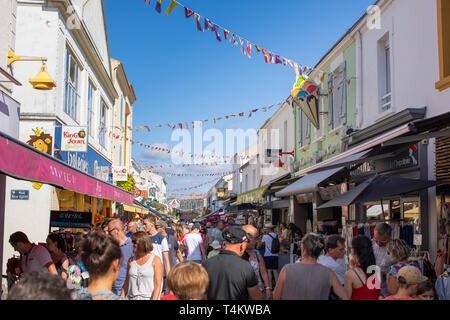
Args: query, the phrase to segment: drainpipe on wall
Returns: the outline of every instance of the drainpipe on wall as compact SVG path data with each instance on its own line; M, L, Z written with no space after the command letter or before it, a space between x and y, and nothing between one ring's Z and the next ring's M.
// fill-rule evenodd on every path
M356 34L356 75L357 87L356 91L357 107L356 105L357 115L356 125L359 129L363 127L364 116L363 111L363 80L362 76L363 74L363 70L362 53L363 55L361 34L359 30L358 30Z

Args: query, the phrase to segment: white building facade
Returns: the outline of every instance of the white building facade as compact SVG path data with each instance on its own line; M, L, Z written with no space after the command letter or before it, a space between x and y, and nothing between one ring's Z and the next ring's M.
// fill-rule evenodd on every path
M79 170L92 175L105 182L111 182L111 140L108 133L112 125L112 109L118 96L111 79L111 72L108 43L104 14L103 1L62 1L17 1L15 37L15 55L23 56L46 57L49 76L56 82L56 88L50 91L40 91L33 89L27 80L35 76L42 62L13 62L12 73L24 85L13 88L12 97L21 102L19 139L23 142L32 145L39 137L46 143L38 149ZM8 179L6 186L6 195L13 190L29 190L29 199L20 201L6 199L5 237L18 230L24 231L32 242L44 242L49 232L50 210L90 211L94 215L112 215L112 201L100 199L31 182ZM61 152L61 129L63 125L87 127L88 143L88 153ZM13 250L6 240L4 247L4 263L13 254ZM79 7L72 7L71 2Z

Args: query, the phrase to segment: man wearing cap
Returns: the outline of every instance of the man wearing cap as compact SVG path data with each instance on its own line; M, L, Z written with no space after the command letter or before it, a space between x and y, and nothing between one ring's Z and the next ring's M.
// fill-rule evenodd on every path
M214 240L211 244L212 250L208 254L207 258L209 259L219 254L221 250L221 245L219 241L218 240Z
M200 230L201 228L200 224L197 223L193 225L191 232L185 235L183 242L187 249L187 253L186 258L188 260L194 261L200 264L206 259L206 253L203 244L203 240L200 234Z
M415 266L408 265L403 267L398 271L397 275L397 279L399 284L399 288L396 294L388 297L383 300L416 300L412 297L416 295L417 285L427 280L428 278L422 275L421 271Z
M268 273L269 279L270 284L274 283L276 284L278 280L278 253L272 253L271 250L272 245L272 241L278 238L278 235L274 231L274 227L271 222L267 222L264 226L265 226L265 234L262 238L262 241L265 245L264 260L266 268Z
M240 227L229 227L224 233L225 248L217 255L203 262L202 266L206 269L210 280L207 293L208 300L265 300L258 286L258 282L255 274L249 262L242 259L241 257L246 250L249 239L249 235Z

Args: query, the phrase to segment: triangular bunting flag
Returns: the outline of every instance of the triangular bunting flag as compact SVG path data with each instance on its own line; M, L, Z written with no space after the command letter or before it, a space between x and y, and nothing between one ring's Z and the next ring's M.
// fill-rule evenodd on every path
M156 4L156 8L155 8L158 13L161 13L161 5L163 1L164 0L157 0Z
M148 130L149 133L151 131L149 127L147 126L144 127Z
M220 43L222 40L219 33L219 26L215 24L214 23L213 31L214 29L216 36L216 38Z
M232 34L230 39L230 43L235 44L233 45L238 45L237 41L235 40L235 36L236 35Z
M200 16L198 14L194 13L194 17L196 22L197 28L198 30L203 32L204 31L201 25L199 19L200 21Z
M252 45L251 43L247 41L247 55L250 59L251 57L251 51Z
M187 18L191 17L194 13L193 11L185 7L184 10L185 8L185 17Z
M225 40L227 40L228 34L231 32L225 29L223 29L224 35Z
M208 18L204 18L205 30L212 31L213 31L213 29L209 19Z
M261 50L259 46L255 45L255 48L257 52L260 52Z
M241 47L241 53L245 55L246 55L246 53L244 49L243 42L243 40L240 36L239 39Z
M270 61L270 59L266 49L262 49L262 52L264 56L266 64L267 63L271 62Z
M174 8L178 5L180 4L177 1L173 0L171 2L171 3L166 11L166 15L169 15Z

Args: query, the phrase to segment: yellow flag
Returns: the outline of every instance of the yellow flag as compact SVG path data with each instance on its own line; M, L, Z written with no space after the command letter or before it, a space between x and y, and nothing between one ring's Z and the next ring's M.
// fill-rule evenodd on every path
M174 8L178 5L180 4L177 1L173 0L172 1L167 10L166 11L166 15L169 15Z

